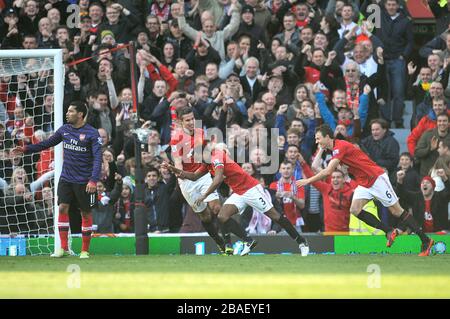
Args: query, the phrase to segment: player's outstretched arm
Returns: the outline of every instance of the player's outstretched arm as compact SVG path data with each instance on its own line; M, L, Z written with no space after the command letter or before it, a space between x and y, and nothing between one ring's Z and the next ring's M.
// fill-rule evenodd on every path
M309 178L305 179L301 179L297 181L296 182L297 187L301 187L315 182L323 179L330 175L334 171L335 171L338 166L340 162L339 159L335 158L331 160L326 168L315 175Z
M188 172L178 168L164 161L161 165L162 167L171 171L179 178L184 179L188 179L194 181L198 180L201 177L207 173L207 170L204 170L200 169L195 172Z
M60 128L49 138L48 139L36 144L29 144L22 147L21 146L15 147L15 148L11 150L12 155L18 155L34 153L39 152L45 149L55 146L61 142L62 140L61 128Z

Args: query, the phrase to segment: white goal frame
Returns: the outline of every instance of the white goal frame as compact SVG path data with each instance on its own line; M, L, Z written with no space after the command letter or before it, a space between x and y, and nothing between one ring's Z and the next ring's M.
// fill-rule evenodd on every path
M62 49L34 49L30 50L20 49L0 50L0 59L7 58L53 58L53 65L54 105L53 109L54 115L54 127L55 131L63 125L63 109L64 91L65 67L63 63L63 54ZM59 212L57 202L57 194L58 184L62 169L63 157L63 150L61 143L54 148L54 161L55 165L54 186L54 252L61 247L58 229L58 220Z

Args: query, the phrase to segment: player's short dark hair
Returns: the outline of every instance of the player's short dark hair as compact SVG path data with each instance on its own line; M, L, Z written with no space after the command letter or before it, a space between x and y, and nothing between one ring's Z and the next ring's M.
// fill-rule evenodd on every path
M81 101L72 101L70 104L70 106L73 106L77 112L81 112L83 114L83 118L86 117L86 116L88 112L88 108L86 104L87 103L85 103Z
M326 124L323 124L316 128L315 133L316 133L320 132L324 138L325 137L328 135L331 139L334 139L334 133L330 126Z
M192 107L188 106L184 106L186 107L182 107L178 109L177 108L176 114L177 112L177 117L178 119L182 119L183 116L188 114L193 113L193 111Z

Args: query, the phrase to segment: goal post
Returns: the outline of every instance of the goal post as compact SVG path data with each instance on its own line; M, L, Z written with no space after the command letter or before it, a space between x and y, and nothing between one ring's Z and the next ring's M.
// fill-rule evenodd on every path
M63 61L63 54L61 49L36 49L34 50L0 50L0 101L4 106L6 113L5 125L8 134L13 133L9 145L13 144L19 140L34 140L34 135L38 129L35 112L39 109L45 111L45 104L39 105L35 104L43 102L48 95L53 95L53 105L50 115L54 123L42 123L42 127L47 127L47 131L41 130L47 138L53 132L63 125L63 109L65 73ZM63 156L62 143L54 148L53 215L54 251L61 246L57 227L58 221L57 186L62 169ZM36 236L38 245L42 243L41 237L47 238L43 245L47 245L46 249L39 247L33 250L29 246L26 250L32 254L50 254L50 239L52 234L41 234L41 227L35 232L23 232L19 226L19 233L7 224L6 232L10 234L0 233L1 236L10 237L27 237L29 243L30 236ZM25 118L22 132L18 126L21 122L15 118L15 111L18 105L25 110L31 110L33 119L31 132L33 136L26 135L27 123ZM16 182L5 176L5 172L2 172L3 193L6 187L13 187ZM6 216L10 217L8 211L15 208L5 205ZM33 175L35 175L36 163L32 162ZM11 133L9 124L12 120L13 128ZM33 206L35 194L30 186L33 199ZM10 168L2 165L3 170ZM7 149L1 154L8 154ZM36 218L36 226L40 222ZM16 192L16 188L9 191ZM8 196L4 195L5 202ZM39 119L43 121L44 115ZM51 132L48 127L52 128Z

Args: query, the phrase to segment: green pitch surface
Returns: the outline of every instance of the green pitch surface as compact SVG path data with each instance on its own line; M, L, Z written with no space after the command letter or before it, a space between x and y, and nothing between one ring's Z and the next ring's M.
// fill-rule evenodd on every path
M450 298L450 255L438 255L426 258L410 255L313 255L303 258L298 255L251 255L246 257L209 255L205 256L179 255L175 256L92 256L87 260L71 257L60 259L53 259L49 257L0 257L0 298L276 298Z

